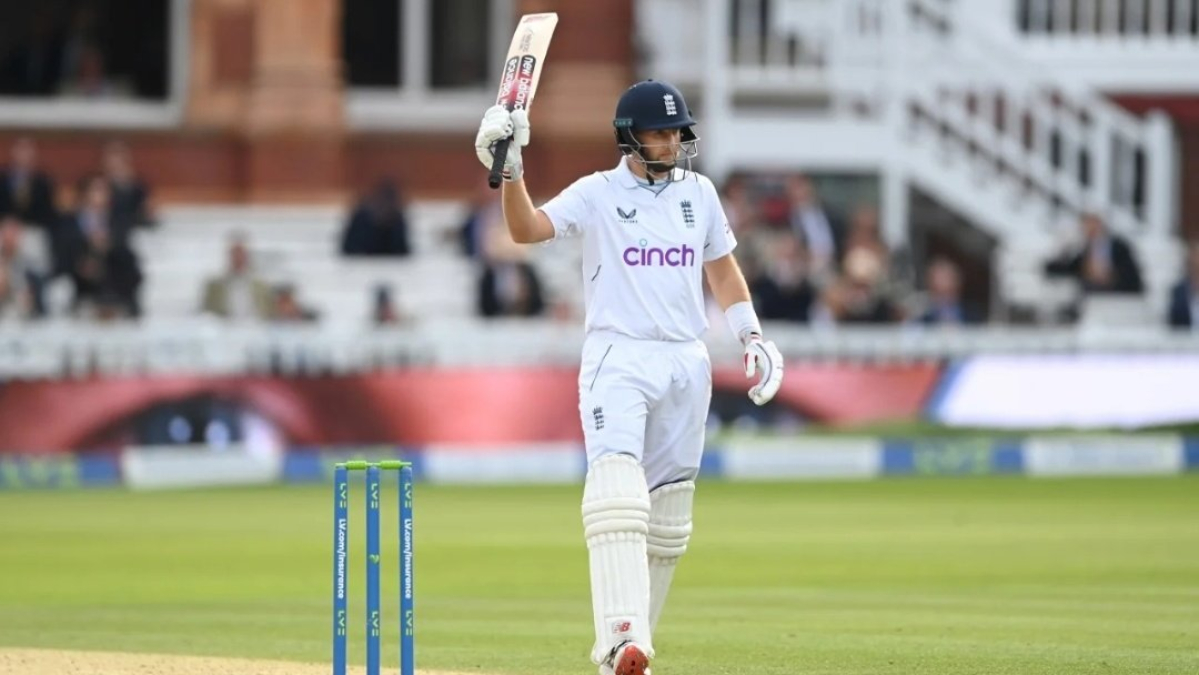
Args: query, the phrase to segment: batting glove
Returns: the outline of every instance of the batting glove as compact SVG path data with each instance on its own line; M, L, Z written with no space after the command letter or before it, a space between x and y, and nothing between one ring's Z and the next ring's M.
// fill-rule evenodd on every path
M761 378L748 392L749 397L756 405L761 406L772 400L779 390L783 381L784 363L781 354L772 341L763 341L760 335L750 334L745 343L744 360L746 378L751 378L760 372Z
M495 105L487 110L480 125L475 144L478 158L489 171L494 161L493 145L503 139L511 138L505 159L503 170L504 180L511 181L519 179L523 174L523 164L520 150L530 142L530 130L527 113L523 110L509 111L501 105Z

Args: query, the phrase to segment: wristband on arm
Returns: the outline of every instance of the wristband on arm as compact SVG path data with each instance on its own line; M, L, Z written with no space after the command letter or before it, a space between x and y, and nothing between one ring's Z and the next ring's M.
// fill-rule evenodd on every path
M762 331L761 326L752 302L742 301L729 306L725 311L726 318L733 333L743 345L751 336L755 334L761 337Z

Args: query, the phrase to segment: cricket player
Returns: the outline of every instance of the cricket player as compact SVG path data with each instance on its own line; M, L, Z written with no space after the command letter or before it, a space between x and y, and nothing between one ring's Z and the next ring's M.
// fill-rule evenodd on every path
M758 406L769 402L782 385L783 361L774 343L765 340L743 276L732 253L736 243L714 186L708 178L690 170L690 159L696 156L695 122L680 91L667 83L650 80L633 85L618 100L614 122L616 142L623 157L615 168L582 177L539 209L534 207L524 182L521 149L531 139L527 113L494 106L485 112L476 140L478 158L490 170L495 141L512 137L504 166L502 205L508 229L516 243L531 243L582 236L586 332L578 384L588 466L581 509L589 558L596 641L590 656L602 675L649 675L653 632L661 614L675 567L686 549L692 528L693 495L701 459L712 384L709 354L700 338L707 328L703 288L703 274L743 347L746 377L760 376L748 394Z

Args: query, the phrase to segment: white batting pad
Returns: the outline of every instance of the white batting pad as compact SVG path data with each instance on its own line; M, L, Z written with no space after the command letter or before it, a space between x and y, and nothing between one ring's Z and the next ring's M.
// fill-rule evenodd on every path
M651 630L655 629L662 612L679 558L685 553L692 529L692 514L695 485L692 480L660 486L651 493L651 510L647 538L647 546L650 586L650 620Z
M646 544L650 511L650 500L643 470L638 461L629 455L617 454L602 457L591 464L586 479L582 508L585 535L589 551L592 597L596 637L591 659L599 665L614 647L627 640L635 641L652 657L649 611L649 579Z

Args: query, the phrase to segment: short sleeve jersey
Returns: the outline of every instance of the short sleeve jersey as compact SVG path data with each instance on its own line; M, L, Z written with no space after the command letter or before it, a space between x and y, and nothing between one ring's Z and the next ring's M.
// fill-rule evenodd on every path
M686 341L698 339L708 327L704 301L702 264L730 254L737 244L711 179L697 173L676 168L674 180L659 192L648 187L629 170L625 158L616 168L582 177L540 208L553 224L556 238L582 236L582 268L587 331L606 330L645 340Z

